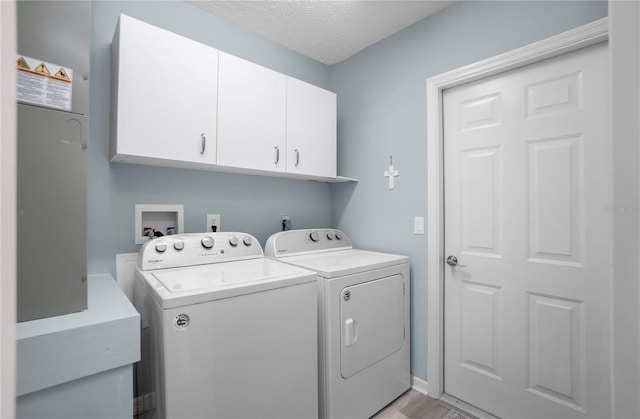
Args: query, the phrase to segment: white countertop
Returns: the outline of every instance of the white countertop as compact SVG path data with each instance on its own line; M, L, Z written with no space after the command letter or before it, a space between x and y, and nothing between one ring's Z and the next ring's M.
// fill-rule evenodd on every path
M136 362L140 360L140 316L110 274L88 275L88 309L81 312L24 322L17 323L17 395L19 396L83 377Z

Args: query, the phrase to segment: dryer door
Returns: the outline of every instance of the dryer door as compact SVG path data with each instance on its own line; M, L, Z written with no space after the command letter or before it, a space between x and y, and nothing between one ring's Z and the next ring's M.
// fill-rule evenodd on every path
M341 332L341 374L343 378L348 378L401 349L405 338L404 321L404 291L402 275L394 275L388 277L344 288L341 292L340 297Z

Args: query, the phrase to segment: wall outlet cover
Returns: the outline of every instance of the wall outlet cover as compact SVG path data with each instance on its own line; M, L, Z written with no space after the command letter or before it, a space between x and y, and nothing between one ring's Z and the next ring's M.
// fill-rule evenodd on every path
M206 219L206 226L205 231L208 232L220 232L221 230L221 218L220 214L207 214Z

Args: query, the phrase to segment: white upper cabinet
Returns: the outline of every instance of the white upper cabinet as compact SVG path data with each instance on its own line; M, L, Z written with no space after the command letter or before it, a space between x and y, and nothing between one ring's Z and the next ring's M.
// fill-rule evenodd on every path
M286 123L286 76L282 74L220 51L218 106L218 165L259 170L284 172L286 167L285 159Z
M192 40L121 14L112 43L111 161L257 174L327 181L342 181L346 178L336 178L336 94L226 53Z
M337 125L336 94L293 78L287 76L287 116L286 120L287 152L287 161L286 168L288 173L332 178L336 178L336 159Z
M112 126L111 157L113 161L188 167L199 167L203 164L211 165L216 163L216 138L218 50L121 14L112 45Z

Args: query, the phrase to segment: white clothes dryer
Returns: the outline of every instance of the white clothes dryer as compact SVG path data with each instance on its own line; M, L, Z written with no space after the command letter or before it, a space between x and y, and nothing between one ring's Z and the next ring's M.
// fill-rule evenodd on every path
M276 233L269 238L265 247L265 255L297 266L313 270L317 273L318 296L319 366L319 402L321 418L369 418L410 388L410 264L409 257L354 249L349 237L341 231L332 229L311 230L293 230Z
M318 414L316 279L314 272L263 257L262 248L255 238L247 234L226 232L167 236L150 240L141 248L135 283L135 304L142 316L143 335L148 337L148 349L142 355L143 364L148 366L150 393L154 406L153 418L315 418Z

